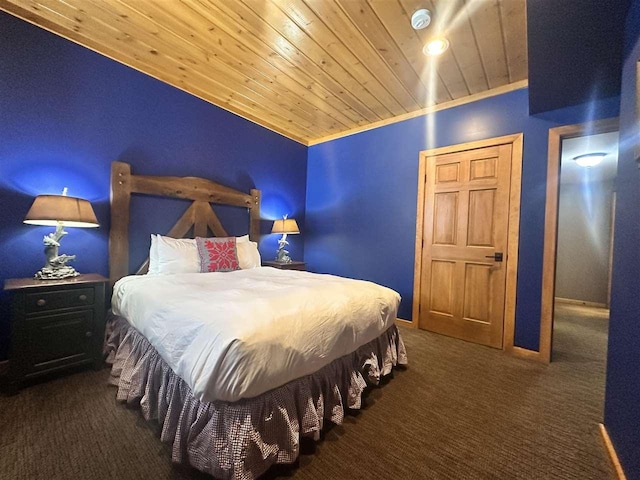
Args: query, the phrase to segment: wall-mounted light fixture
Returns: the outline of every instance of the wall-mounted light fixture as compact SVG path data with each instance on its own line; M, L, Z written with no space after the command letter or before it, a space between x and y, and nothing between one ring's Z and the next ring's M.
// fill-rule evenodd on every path
M592 167L597 165L601 163L604 158L607 154L603 152L593 152L595 153L590 153L577 156L572 159L580 166L583 167Z

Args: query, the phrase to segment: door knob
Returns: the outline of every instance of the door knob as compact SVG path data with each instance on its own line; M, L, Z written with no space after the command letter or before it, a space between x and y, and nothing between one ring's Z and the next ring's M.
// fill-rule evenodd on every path
M502 262L503 260L503 253L501 252L497 252L493 255L484 257L487 258L492 259L497 262Z

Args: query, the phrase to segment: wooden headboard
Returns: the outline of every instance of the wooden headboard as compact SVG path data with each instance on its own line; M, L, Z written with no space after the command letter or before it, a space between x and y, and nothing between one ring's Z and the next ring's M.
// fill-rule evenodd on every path
M166 235L170 237L181 238L188 234L193 229L194 236L206 237L209 229L216 236L229 236L210 205L211 203L241 207L246 207L249 212L249 236L252 241L258 241L260 226L260 214L261 192L256 189L251 189L249 194L229 188L206 179L195 177L180 177L133 175L129 164L121 162L113 162L111 170L111 224L109 242L110 270L110 279L112 283L129 274L129 242L130 200L132 194L141 194L193 200L193 202ZM145 273L148 269L148 260L137 270L136 274Z

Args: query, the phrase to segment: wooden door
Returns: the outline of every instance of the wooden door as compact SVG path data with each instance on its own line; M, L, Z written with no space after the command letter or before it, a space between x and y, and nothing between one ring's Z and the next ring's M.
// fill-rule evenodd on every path
M509 215L512 144L503 144L459 152L427 157L423 230L421 285L419 313L419 328L502 349L503 340L507 249L509 229Z

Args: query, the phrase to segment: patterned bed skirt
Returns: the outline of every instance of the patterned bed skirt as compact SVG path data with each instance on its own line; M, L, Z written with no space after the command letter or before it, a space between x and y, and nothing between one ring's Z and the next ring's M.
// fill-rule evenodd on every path
M145 419L157 421L161 426L161 440L172 445L172 460L177 463L188 464L217 478L240 480L256 478L274 464L291 464L298 458L301 435L318 440L325 419L337 424L342 424L345 408L358 410L361 406L361 394L367 385L377 385L381 376L389 374L394 366L407 363L406 351L396 325L391 327L379 337L312 374L295 380L254 398L232 402L215 401L207 402L196 399L185 381L175 374L148 341L123 318L111 316L108 325L105 349L108 363L112 364L110 383L117 386L117 399L133 406L139 406Z

